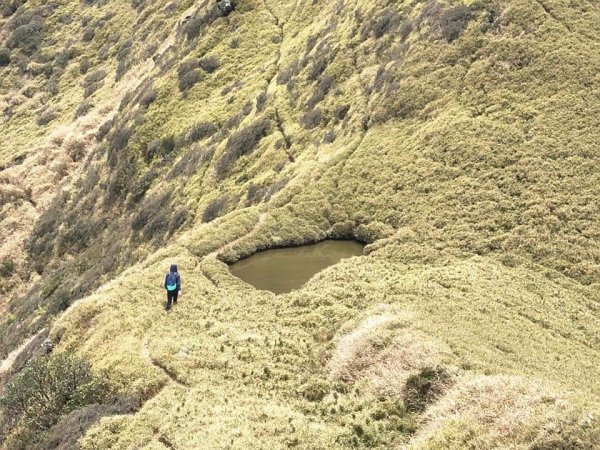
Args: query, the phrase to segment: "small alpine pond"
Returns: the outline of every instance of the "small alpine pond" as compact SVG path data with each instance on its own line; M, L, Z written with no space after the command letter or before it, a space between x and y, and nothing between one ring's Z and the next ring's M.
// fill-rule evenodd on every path
M231 273L258 289L268 290L277 294L286 293L298 288L310 279L313 275L345 258L363 255L364 245L356 241L342 240L326 240L317 243L295 247L272 249L259 252L236 262L229 266Z

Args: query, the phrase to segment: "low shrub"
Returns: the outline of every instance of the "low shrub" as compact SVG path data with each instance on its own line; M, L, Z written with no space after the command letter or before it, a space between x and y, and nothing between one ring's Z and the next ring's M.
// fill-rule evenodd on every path
M88 101L84 100L75 111L75 118L78 118L84 116L89 112L93 105Z
M231 135L227 142L225 151L215 166L215 170L218 177L223 177L232 164L243 155L248 154L253 150L261 139L266 136L269 128L269 120L265 118L257 120L251 124Z
M375 38L378 39L382 37L396 28L400 21L400 17L394 7L388 7L381 12L376 19L373 24L372 29L372 33Z
M45 110L37 117L36 122L39 126L44 126L55 120L56 116L57 116L56 111L57 110L52 109L49 109Z
M442 37L448 42L450 43L457 39L464 31L473 17L473 14L470 8L464 5L458 5L454 7L446 10L440 15L439 24Z
M80 161L83 157L85 155L86 145L85 141L81 139L74 138L67 141L64 146L65 149L73 161Z
M436 367L434 368L428 367L421 370L418 374L412 375L407 379L403 394L404 399L404 403L408 411L415 412L420 412L424 410L429 403L439 396L445 387L449 384L451 377L447 370L442 367Z
M199 122L192 126L186 135L186 139L190 142L193 143L211 136L217 131L217 126L210 122Z
M408 38L408 37L413 30L413 25L411 21L406 21L401 24L399 31L402 43L403 42Z
M145 199L139 207L132 221L132 229L138 231L143 229L151 222L155 220L157 216L164 215L166 211L172 209L170 208L172 189L170 190L166 190L152 195Z
M285 177L267 187L263 199L265 202L269 202L272 197L286 187L289 182L289 178Z
M114 118L109 120L105 122L100 126L96 135L96 140L99 142L103 140L108 134L112 128L114 124Z
M9 49L5 48L0 48L0 67L3 67L9 65L11 61L11 53Z
M101 403L109 393L109 387L104 381L93 373L89 363L73 354L67 353L59 353L48 356L39 356L31 360L15 378L7 384L4 392L0 400L0 406L9 422L9 429L18 426L27 428L33 433L47 430L51 428L65 415L83 406L95 403Z
M213 56L209 56L199 60L199 64L202 69L206 72L208 73L212 73L218 69L220 65L220 63L217 57Z
M105 70L101 69L99 69L89 74L84 78L83 85L85 87L101 81L105 78L107 74Z
M176 147L176 143L174 135L170 134L159 139L157 139L149 143L144 153L144 157L147 162L149 162L156 157L163 157L167 156L173 152Z
M198 59L192 58L180 64L178 70L179 88L182 93L188 90L201 80L201 75L198 69L200 66L200 62Z
M6 258L4 258L0 263L0 277L5 278L7 278L11 276L14 272L16 268L16 265L13 260Z
M321 122L322 118L322 114L320 108L316 108L306 112L301 118L300 121L302 125L303 125L305 129L312 129L318 126Z
M90 96L102 87L104 83L104 78L107 76L106 71L100 69L88 75L84 78L83 84L84 90L84 99Z
M323 142L329 144L334 142L336 138L336 134L335 131L331 130L329 130L324 134L323 141Z
M228 201L228 197L221 197L216 199L215 199L208 204L204 211L202 215L202 222L207 223L212 221L219 217L223 212L227 205Z
M299 72L301 68L300 62L297 59L283 69L281 69L277 75L277 79L276 80L278 85L288 84Z
M95 28L92 26L88 26L83 30L82 37L82 41L85 42L89 42L93 40L95 36Z
M266 91L262 91L257 97L256 100L256 107L258 112L262 112L263 111L265 106L268 99L268 95Z
M248 206L257 204L261 201L264 194L264 189L258 184L251 183L248 187L246 197L246 203Z
M19 49L28 55L33 55L38 49L43 37L44 22L43 17L34 11L26 11L22 14L13 17L15 28L11 32L6 41L6 46L11 49Z
M91 62L89 58L82 58L80 61L79 66L79 70L82 75L86 74L89 70L91 66Z
M312 62L308 70L307 77L308 81L314 81L318 79L320 75L324 72L328 65L328 59L325 57L313 57Z
M188 209L184 206L179 206L171 215L168 224L167 229L167 233L169 236L172 235L184 225L187 219L188 215Z
M324 75L317 84L313 93L307 102L307 108L312 109L319 103L323 100L332 87L334 83L334 78L328 75Z
M109 140L109 147L113 152L117 152L123 150L128 144L129 140L132 136L132 132L131 128L127 127L120 127L113 132Z
M183 32L186 36L188 40L192 40L199 36L201 29L208 26L221 15L220 11L219 11L217 2L213 2L213 6L203 15L196 15L188 19L183 26Z
M156 92L152 87L148 88L142 92L139 98L139 104L146 108L156 100Z
M6 18L11 16L16 12L18 8L26 2L26 0L8 0L5 2L3 2L3 6L1 8L0 12L2 16Z
M110 177L107 185L103 203L106 208L113 204L119 199L124 200L125 198L125 194L130 190L133 183L136 178L137 167L133 157L116 157L111 158L109 154L109 164L112 168ZM116 163L112 162L113 158L117 161Z
M334 112L334 117L338 120L342 121L341 120L345 119L350 108L350 105L344 104L346 105L342 105L338 106Z

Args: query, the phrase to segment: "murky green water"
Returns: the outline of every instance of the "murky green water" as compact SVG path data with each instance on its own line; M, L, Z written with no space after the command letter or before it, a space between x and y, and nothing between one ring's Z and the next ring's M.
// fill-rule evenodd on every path
M342 259L363 254L364 245L354 241L325 240L316 244L262 251L235 263L230 266L230 271L235 275L258 289L268 290L277 294L289 292L300 287L315 274L329 266L335 264Z

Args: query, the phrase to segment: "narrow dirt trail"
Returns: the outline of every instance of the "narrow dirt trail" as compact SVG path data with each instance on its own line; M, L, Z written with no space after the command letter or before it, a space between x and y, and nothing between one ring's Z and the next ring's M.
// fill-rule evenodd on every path
M140 355L143 361L144 361L148 364L158 368L168 376L172 383L189 389L190 385L182 380L176 372L167 366L153 358L151 354L150 350L148 346L148 338L146 335L142 341L140 349ZM161 389L156 394L160 393Z
M209 257L217 257L219 253L220 253L233 247L242 240L251 236L258 232L260 228L264 223L269 213L263 211L260 215L258 220L254 226L249 232L222 246L210 253L203 257L203 259Z

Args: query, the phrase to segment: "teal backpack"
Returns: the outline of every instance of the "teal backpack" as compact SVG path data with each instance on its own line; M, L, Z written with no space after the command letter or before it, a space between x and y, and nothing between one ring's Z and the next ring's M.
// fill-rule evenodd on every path
M166 286L168 291L175 291L177 288L177 280L176 273L171 272L167 274L166 281Z

